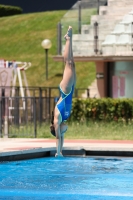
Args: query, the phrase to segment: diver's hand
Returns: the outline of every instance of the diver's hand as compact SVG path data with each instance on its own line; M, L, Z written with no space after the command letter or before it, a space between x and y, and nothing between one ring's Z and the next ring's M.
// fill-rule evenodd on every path
M62 153L58 154L56 152L55 157L63 157Z

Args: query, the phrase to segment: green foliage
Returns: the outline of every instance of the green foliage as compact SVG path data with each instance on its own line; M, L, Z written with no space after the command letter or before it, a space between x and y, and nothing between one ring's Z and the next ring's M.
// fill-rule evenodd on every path
M71 117L71 121L84 121L84 101L79 99L74 99L73 102L74 105Z
M4 5L0 5L0 17L7 16L15 15L20 14L22 13L22 9L21 8L16 6L12 6L8 5L9 6Z
M133 99L115 99L107 98L97 99L93 98L95 99L85 99L87 100L79 99L73 99L73 105L72 114L70 120L70 121L74 121L83 122L91 120L96 121L112 122L111 121L126 123L127 125L129 122L131 123L133 119Z

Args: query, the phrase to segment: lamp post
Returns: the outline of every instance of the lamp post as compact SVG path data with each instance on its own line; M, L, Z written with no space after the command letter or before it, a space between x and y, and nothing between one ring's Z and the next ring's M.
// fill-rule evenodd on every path
M78 8L78 24L79 22L78 27L78 31L80 35L81 33L81 0L79 0L78 3L79 7Z
M97 12L98 16L99 14L99 9L100 3L99 5L99 0L96 1L98 1Z
M48 78L48 50L51 48L52 44L50 40L48 39L44 39L46 40L43 40L41 44L44 50L45 50L46 60L46 81Z

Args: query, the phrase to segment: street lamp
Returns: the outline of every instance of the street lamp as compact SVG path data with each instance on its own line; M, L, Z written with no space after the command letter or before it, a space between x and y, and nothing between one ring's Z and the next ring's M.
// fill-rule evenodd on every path
M78 8L78 27L79 25L78 29L80 35L81 33L81 0L79 0L78 3L79 7Z
M51 48L52 44L50 40L48 39L44 39L46 40L43 40L41 44L45 51L46 59L46 81L48 78L48 50Z

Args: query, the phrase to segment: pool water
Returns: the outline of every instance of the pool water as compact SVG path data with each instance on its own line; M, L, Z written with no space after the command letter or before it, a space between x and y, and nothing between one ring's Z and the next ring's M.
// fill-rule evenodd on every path
M47 158L42 158L22 161L8 162L4 162L0 163L0 200L55 200L110 200L129 200L133 199L133 158L92 157L67 157L59 158L49 157Z

